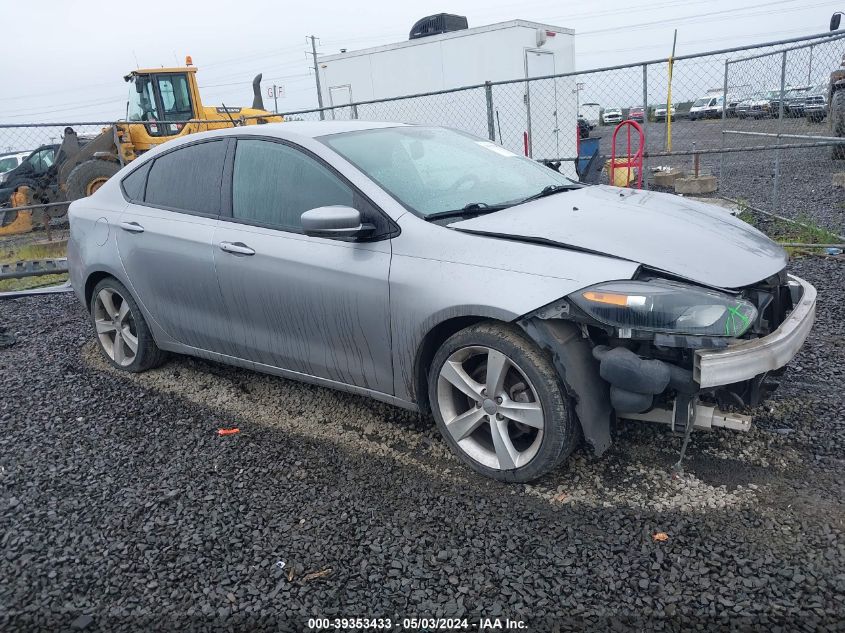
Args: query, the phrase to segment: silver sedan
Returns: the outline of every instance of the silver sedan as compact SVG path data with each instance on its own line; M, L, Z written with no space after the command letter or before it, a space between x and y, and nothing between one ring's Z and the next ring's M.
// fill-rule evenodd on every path
M187 354L352 392L432 415L456 455L481 474L508 481L531 481L561 464L583 439L596 454L608 449L615 416L667 422L679 433L732 420L719 407L757 403L765 376L784 367L808 336L815 308L815 289L786 273L787 254L762 234L718 208L671 195L602 186L587 187L485 139L442 128L356 122L298 122L236 128L192 135L160 146L128 165L94 194L71 204L70 268L73 288L90 314L102 352L118 368L135 373L160 365L168 353Z

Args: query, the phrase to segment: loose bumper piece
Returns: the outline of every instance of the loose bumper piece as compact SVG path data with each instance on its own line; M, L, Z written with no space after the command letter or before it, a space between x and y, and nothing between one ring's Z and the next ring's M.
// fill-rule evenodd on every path
M777 329L766 337L740 342L719 350L698 350L695 355L693 373L694 380L703 388L726 385L750 379L761 374L781 368L789 362L798 352L808 336L814 322L816 306L816 290L809 282L789 274L789 282L801 292L791 313Z

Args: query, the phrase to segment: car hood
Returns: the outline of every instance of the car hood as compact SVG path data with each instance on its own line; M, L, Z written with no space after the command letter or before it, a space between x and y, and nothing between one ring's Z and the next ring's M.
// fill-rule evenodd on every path
M450 224L450 228L467 232L540 243L601 254L628 260L705 285L721 288L738 288L755 283L781 271L787 263L786 251L758 231L719 207L669 194L612 187L602 185L586 187L561 193L479 217Z

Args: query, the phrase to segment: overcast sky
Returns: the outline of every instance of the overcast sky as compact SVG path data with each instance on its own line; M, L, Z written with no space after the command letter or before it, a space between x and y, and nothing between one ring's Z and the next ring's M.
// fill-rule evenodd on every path
M826 31L832 11L845 8L845 1L801 0L679 0L576 2L529 0L517 3L504 0L450 0L446 3L386 0L299 2L264 1L182 3L158 0L130 4L113 0L39 0L27 2L4 2L3 54L0 58L0 123L106 120L125 116L127 88L121 77L133 68L183 64L186 53L194 57L205 105L250 106L252 77L262 71L266 84L283 84L287 92L278 109L286 111L317 106L313 74L309 68L307 34L319 37L318 52L326 54L406 40L412 23L426 15L445 11L467 16L471 27L519 18L575 29L576 64L579 70L668 56L674 27L678 29L678 54L683 54Z

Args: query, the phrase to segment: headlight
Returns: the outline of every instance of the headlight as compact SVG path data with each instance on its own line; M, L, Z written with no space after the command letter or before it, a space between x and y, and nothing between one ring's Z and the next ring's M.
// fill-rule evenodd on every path
M1 184L5 183L8 178L8 172L3 172L5 173L0 174L0 184Z
M589 315L604 324L634 330L663 332L681 334L736 337L742 335L757 319L757 311L754 305L745 300L720 293L662 280L647 281L618 281L599 284L579 291L570 296L571 300Z

